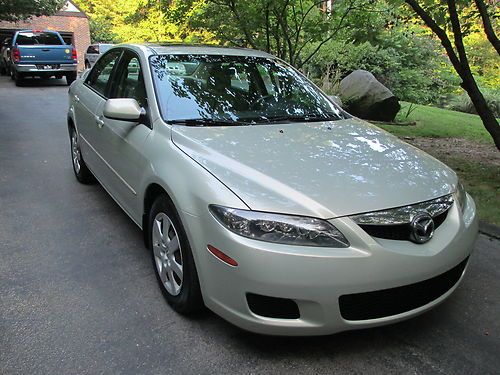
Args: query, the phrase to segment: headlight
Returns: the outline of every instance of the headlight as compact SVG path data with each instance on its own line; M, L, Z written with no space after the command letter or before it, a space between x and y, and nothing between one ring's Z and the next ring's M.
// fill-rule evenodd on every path
M460 181L459 181L457 185L457 188L455 194L455 199L458 205L462 212L464 212L466 206L467 196L466 190Z
M249 238L263 241L283 244L309 246L342 248L349 247L349 242L344 236L336 227L324 220L313 218L275 214L230 208L216 205L210 205L209 210L218 221L225 227L236 234Z

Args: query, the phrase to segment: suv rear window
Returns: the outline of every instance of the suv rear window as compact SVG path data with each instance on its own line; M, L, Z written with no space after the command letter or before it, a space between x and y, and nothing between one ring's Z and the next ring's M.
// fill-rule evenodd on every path
M57 34L48 32L22 32L17 35L16 43L19 45L62 45L63 43Z

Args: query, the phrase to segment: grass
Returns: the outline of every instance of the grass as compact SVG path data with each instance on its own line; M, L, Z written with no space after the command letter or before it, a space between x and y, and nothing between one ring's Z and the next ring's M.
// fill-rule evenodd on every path
M416 122L416 126L401 126L381 125L381 127L397 136L402 137L406 136L413 137L436 137L440 138L445 137L465 138L484 143L491 143L492 139L484 127L480 119L477 115L469 114L427 106L419 105L415 105L415 110L406 118L405 116L409 103L402 102L402 108L396 117L396 121L412 121Z
M461 157L449 157L440 158L443 162L455 170L459 176L469 194L474 198L479 212L480 219L489 223L500 226L500 174L499 167L486 165L475 161L471 161ZM433 155L438 157L440 155Z
M403 102L402 109L395 120L400 121L415 121L417 126L409 126L379 125L384 129L399 137L463 138L474 141L474 147L489 147L485 144L491 145L492 141L478 116L474 115L431 107L418 105L408 118L404 118L408 104ZM476 203L481 220L500 226L500 168L489 161L487 155L482 159L472 158L466 153L446 149L435 148L425 150L448 165L456 171L467 190L473 197Z

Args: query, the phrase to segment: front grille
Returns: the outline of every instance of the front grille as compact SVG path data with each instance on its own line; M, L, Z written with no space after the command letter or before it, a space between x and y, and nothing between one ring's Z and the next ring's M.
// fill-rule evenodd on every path
M409 222L404 224L384 225L376 225L370 224L364 225L360 225L361 228L370 235L374 237L385 239L396 240L410 240L412 230ZM434 228L437 229L445 220L448 214L449 210L440 214L433 218L434 222Z
M451 289L459 280L467 264L468 258L452 269L436 277L417 283L394 288L362 293L343 295L339 297L339 305L341 314L344 319L353 321L375 319L395 315L409 311L425 305L433 301L441 296Z

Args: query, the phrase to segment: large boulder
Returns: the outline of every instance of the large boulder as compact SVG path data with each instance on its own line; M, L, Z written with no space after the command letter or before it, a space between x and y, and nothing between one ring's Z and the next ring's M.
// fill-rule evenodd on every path
M393 121L401 107L398 98L386 87L376 79L372 73L364 70L356 70L344 78L340 84L340 95L344 104L345 109L352 114L363 119L381 121Z

